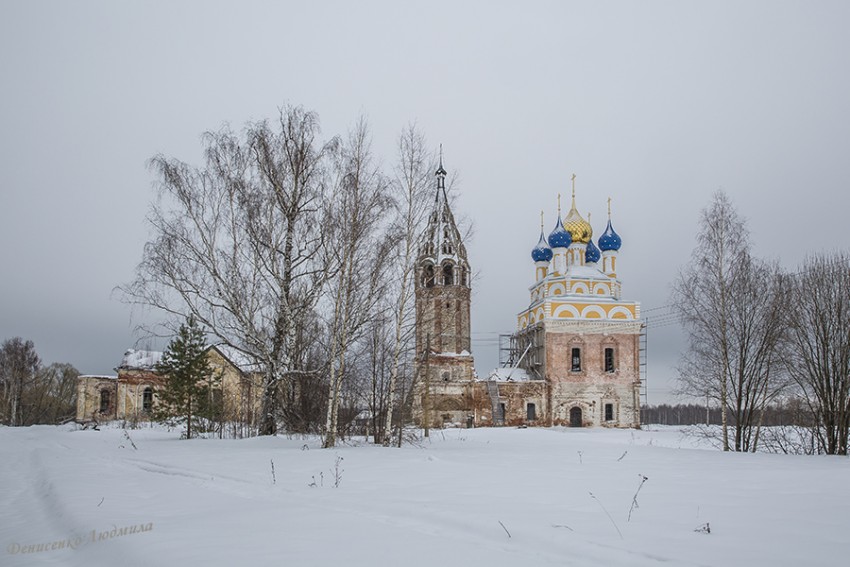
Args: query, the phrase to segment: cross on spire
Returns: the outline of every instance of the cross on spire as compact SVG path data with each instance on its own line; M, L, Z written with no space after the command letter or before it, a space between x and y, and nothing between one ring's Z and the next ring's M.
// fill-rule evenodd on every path
M572 207L575 208L575 183L576 175L574 172L571 177L572 185Z
M435 174L437 176L438 194L439 199L439 190L445 190L445 180L446 172L443 166L442 159L442 144L440 144L439 149L439 165L437 170Z

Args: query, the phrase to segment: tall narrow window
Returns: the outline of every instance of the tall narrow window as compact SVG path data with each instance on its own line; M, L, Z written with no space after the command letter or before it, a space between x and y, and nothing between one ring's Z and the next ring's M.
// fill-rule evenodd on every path
M425 266L424 271L423 278L425 287L429 288L434 286L435 280L434 267L429 264Z
M609 347L604 349L604 358L605 372L612 373L615 371L614 358L614 349Z
M571 350L571 371L576 372L581 371L581 349L577 347L573 347Z
M606 403L604 407L605 419L605 421L613 421L614 417L613 408L613 404L609 403Z
M102 390L100 394L100 413L106 413L109 411L111 398L111 394L109 390Z
M146 387L143 392L142 409L144 413L150 413L152 409L153 401L153 391L151 387Z
M454 279L453 268L451 264L445 264L443 267L443 275L444 285L451 286L449 285L454 285Z
M527 421L536 421L536 407L535 403L528 403L527 406Z

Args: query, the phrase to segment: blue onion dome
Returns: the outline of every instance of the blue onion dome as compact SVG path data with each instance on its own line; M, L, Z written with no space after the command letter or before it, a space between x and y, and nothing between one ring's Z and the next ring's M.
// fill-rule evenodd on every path
M532 259L536 262L548 262L552 260L553 252L547 244L543 231L541 230L540 238L536 246L531 253Z
M598 241L599 247L602 251L618 251L622 245L621 237L613 230L610 217L605 231L600 237Z
M593 242L591 239L587 244L585 255L585 262L589 264L592 263L597 263L600 259L601 255L600 251Z
M550 234L548 238L548 243L551 248L568 248L572 242L572 238L569 231L565 228L559 214L555 228Z

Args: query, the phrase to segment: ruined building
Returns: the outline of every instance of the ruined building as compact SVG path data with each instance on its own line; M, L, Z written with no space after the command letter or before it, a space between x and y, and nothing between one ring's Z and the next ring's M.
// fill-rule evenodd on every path
M617 277L617 262L622 240L612 227L609 198L608 224L597 245L592 241L593 229L576 208L574 175L571 211L562 219L559 203L555 228L546 239L541 218L541 238L531 254L535 269L529 305L519 313L517 330L510 338L510 355L506 365L483 379L475 375L470 345L470 286L468 260L445 195L445 172L441 165L437 172L437 193L428 225L420 240L416 282L417 386L414 414L419 424L427 420L430 425L543 425L639 427L640 353L640 303L621 299L621 284Z
M116 370L117 374L103 376L85 375L78 377L77 390L77 422L113 420L148 421L157 402L157 391L164 386L165 377L157 373L157 366L162 358L163 352L130 349L125 352ZM211 392L220 403L223 419L252 424L258 422L262 390L262 375L255 366L249 362L238 352L223 345L209 346L205 354L215 375L220 378L219 386Z

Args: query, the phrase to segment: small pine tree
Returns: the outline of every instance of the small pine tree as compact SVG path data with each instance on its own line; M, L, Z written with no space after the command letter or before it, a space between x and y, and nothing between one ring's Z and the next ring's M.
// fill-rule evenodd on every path
M165 385L158 393L158 399L153 415L154 419L161 422L186 421L186 439L193 437L193 422L197 423L199 417L210 417L202 415L211 409L204 402L210 398L210 392L216 385L220 378L215 375L206 355L205 332L197 323L191 315L185 324L181 324L177 335L168 346L157 368L157 372L165 376Z

